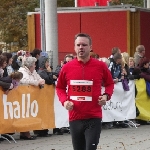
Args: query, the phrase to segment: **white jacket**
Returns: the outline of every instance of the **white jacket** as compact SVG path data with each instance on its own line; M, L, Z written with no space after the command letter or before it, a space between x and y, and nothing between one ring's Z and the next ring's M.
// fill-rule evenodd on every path
M26 67L20 67L18 71L22 73L23 73L23 77L20 81L20 84L25 84L38 86L40 81L40 80L44 80L39 76L39 73L38 75L35 69L32 74L29 69Z

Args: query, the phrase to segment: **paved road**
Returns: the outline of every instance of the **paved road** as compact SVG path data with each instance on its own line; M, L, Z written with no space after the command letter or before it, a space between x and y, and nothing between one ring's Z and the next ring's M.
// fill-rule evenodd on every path
M103 129L102 132L100 142L97 150L144 150L150 150L150 125L143 125L136 129L136 128L113 129ZM13 142L10 144L6 141L1 142L0 145L0 150L72 150L71 139L70 134L65 133L64 135L53 135L52 137L42 138L37 138L37 140L31 141L19 140L19 134L15 134L14 136L17 142L17 144L13 143Z

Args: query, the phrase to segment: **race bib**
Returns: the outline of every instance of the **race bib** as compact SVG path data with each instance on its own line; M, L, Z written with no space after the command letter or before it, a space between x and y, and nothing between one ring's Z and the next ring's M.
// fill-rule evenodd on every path
M92 101L92 95L93 81L85 80L71 80L70 83L69 93L70 97L71 100L80 101Z

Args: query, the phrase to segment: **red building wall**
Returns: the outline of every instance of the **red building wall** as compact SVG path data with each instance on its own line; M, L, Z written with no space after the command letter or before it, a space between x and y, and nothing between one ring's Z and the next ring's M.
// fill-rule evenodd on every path
M101 58L102 57L107 57L111 55L111 49L116 46L120 48L122 52L127 50L127 14L126 10L121 12L100 12L78 13L58 13L58 40L59 62L63 60L64 56L69 53L74 53L74 38L75 34L82 32L89 34L92 38L93 44L92 43L94 52L99 54ZM36 14L35 17L36 26L35 30L36 34L36 48L40 48L41 47L40 26L40 18L39 14Z
M74 53L74 38L75 34L80 33L80 13L58 13L58 43L59 59L59 63L61 59L62 60L63 60L65 55L69 53Z
M146 57L149 58L150 58L150 12L146 12L142 11L140 13L140 35L141 39L140 37L141 44L145 46L146 52Z
M98 3L99 6L107 6L107 1L110 1L108 0L78 0L78 5L79 7L88 6L95 6L95 3Z
M121 11L123 12L101 12L83 13L81 15L81 32L83 32L88 33L92 38L93 44L93 50L94 52L99 54L101 58L102 57L107 57L111 55L111 49L114 47L119 47L123 53L123 51L127 51L127 12L125 11Z
M40 20L40 14L36 14L35 17L35 34L36 32L35 36L36 34L35 41L35 48L41 49L41 33Z

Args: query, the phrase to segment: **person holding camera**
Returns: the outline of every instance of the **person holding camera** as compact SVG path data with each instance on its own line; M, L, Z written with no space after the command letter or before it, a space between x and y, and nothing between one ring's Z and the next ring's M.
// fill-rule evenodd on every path
M51 85L56 83L55 82L57 79L57 77L53 71L52 73L52 68L50 67L49 60L47 57L42 56L39 58L39 62L38 66L39 64L39 69L37 73L39 74L41 78L45 80L45 84Z
M38 62L39 70L37 72L40 76L41 78L45 80L45 84L51 85L54 84L57 79L57 78L52 71L52 68L50 67L49 60L47 57L41 56L40 58L39 56ZM52 134L48 134L49 129L48 131L48 129L43 129L45 130L34 130L34 134L38 136L39 137L50 137L51 135ZM40 88L44 88L44 86L40 85Z

